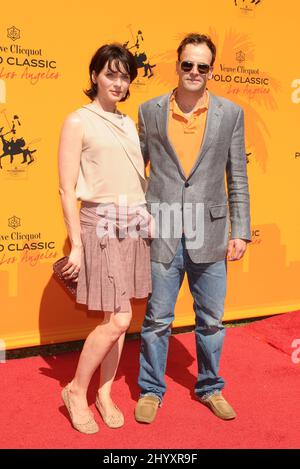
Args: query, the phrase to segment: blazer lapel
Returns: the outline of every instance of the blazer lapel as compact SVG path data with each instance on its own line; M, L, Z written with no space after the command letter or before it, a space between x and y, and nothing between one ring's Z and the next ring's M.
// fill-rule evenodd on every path
M163 143L168 153L172 158L176 164L183 178L186 179L183 169L181 165L180 161L177 156L174 148L169 138L168 133L169 109L169 105L170 99L172 92L171 92L166 95L165 94L157 104L157 111L155 115L156 119L157 129Z
M210 146L213 142L215 138L220 125L220 123L224 113L223 111L221 102L212 94L210 94L210 99L205 129L203 137L202 143L198 157L195 162L188 177L189 179L198 167L204 155Z

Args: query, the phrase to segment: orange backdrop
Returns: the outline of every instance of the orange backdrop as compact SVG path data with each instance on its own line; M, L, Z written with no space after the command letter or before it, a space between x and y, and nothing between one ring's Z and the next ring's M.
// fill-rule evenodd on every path
M52 262L69 252L58 192L57 147L60 127L66 115L86 102L82 90L88 86L88 65L93 52L105 42L116 41L127 44L141 65L138 78L132 86L130 100L122 105L122 109L136 119L138 104L150 98L167 92L176 85L175 65L177 45L187 32L209 33L217 45L218 51L213 80L209 84L210 90L242 105L245 111L247 155L251 202L253 240L243 261L230 264L225 319L229 320L283 312L300 308L300 294L298 286L300 261L299 242L299 181L300 147L299 140L300 76L298 60L298 22L300 7L298 0L288 0L284 3L267 0L211 0L207 2L191 1L178 7L153 0L151 5L132 0L126 3L116 0L113 6L90 0L85 9L73 2L51 1L51 9L42 10L39 2L30 0L26 3L16 0L13 8L2 8L0 23L0 159L1 200L0 225L0 295L1 301L0 338L8 349L19 347L84 338L99 321L99 313L87 313L85 308L74 304L52 278ZM194 324L192 301L186 281L177 300L175 326ZM134 301L134 316L130 332L139 331L145 310L145 301ZM14 148L12 160L8 152Z

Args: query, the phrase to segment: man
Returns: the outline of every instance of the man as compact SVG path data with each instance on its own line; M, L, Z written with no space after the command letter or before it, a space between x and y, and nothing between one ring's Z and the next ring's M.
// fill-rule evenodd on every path
M250 225L248 184L246 166L243 110L229 100L215 96L206 90L207 81L211 78L216 54L215 46L209 37L199 34L190 34L179 44L176 68L178 76L178 87L172 92L144 103L139 110L139 123L141 146L146 164L150 159L150 175L147 196L148 207L157 223L156 235L151 244L152 293L149 298L141 336L140 372L138 381L141 391L140 398L135 410L135 417L138 422L150 423L154 420L166 389L164 376L166 367L168 344L177 296L186 271L191 293L193 297L196 322L195 329L198 370L195 392L200 402L209 407L217 417L227 420L235 418L235 412L222 395L225 380L218 375L219 363L225 332L222 322L226 289L226 260L236 260L241 259L251 238Z

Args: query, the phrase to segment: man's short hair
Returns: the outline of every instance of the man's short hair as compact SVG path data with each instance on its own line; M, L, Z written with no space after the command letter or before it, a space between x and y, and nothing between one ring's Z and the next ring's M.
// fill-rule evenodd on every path
M206 44L207 46L210 50L212 54L211 66L213 65L215 60L216 54L216 47L209 36L202 34L195 33L191 33L186 36L181 42L177 50L178 57L178 61L180 61L180 58L184 48L189 44L193 44L195 45L202 44Z

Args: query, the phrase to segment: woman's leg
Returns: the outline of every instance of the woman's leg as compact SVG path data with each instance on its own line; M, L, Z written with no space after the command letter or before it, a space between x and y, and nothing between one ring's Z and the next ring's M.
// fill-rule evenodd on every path
M117 413L114 403L111 398L111 390L112 386L118 367L124 343L125 337L125 331L115 343L103 360L101 364L100 373L100 382L98 392L98 399L105 414L108 415L113 415ZM130 313L132 312L131 308L131 304L129 302L129 308Z
M110 313L106 311L103 322L92 331L87 338L80 356L76 372L70 388L70 404L74 420L78 423L85 423L89 414L88 405L86 396L88 387L91 379L96 369L106 356L120 337L124 335L129 326L131 319L131 311L127 312Z
M105 415L111 415L118 414L118 410L117 410L113 401L111 397L111 390L112 386L118 367L123 347L125 336L125 331L115 343L104 359L101 364L100 371L100 383L98 391L98 400Z

